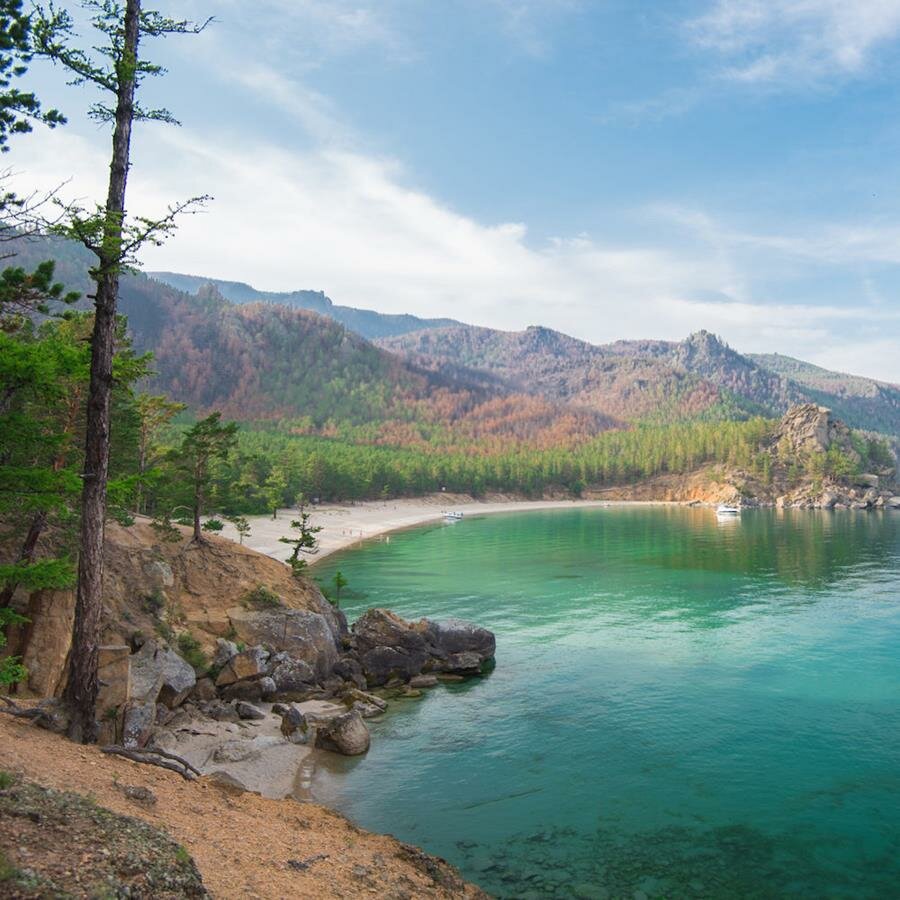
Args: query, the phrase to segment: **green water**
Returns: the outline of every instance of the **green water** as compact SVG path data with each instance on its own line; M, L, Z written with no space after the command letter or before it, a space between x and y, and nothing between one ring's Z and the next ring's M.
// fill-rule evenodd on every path
M388 606L406 617L462 617L483 624L497 633L497 668L490 676L459 686L439 687L420 700L397 702L385 720L373 724L373 746L367 757L318 772L313 791L367 828L391 833L452 861L465 875L499 897L900 897L900 514L746 511L739 521L719 523L712 511L668 508L608 508L491 516L410 531L331 559L315 572L322 579L341 569L354 592L343 601L350 619L369 606Z

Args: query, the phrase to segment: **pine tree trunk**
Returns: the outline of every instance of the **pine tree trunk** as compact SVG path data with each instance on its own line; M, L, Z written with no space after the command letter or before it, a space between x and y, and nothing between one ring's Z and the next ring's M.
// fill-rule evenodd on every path
M46 524L47 518L47 511L39 511L32 521L16 562L29 564L34 561L38 541ZM0 592L0 607L9 607L19 582L9 581Z
M89 394L87 403L86 432L77 592L73 636L65 698L70 712L69 738L90 744L97 739L96 704L98 689L98 653L102 604L103 550L104 544L110 438L110 402L113 384L112 367L115 348L116 320L126 188L134 107L135 80L132 62L137 59L140 24L141 0L127 0L124 18L123 62L118 65L118 90L103 243L98 253L99 263L95 271L96 291Z

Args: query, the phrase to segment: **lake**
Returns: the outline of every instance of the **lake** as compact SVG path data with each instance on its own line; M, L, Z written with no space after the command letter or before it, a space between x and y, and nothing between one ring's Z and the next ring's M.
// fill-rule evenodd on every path
M350 582L341 603L351 620L369 606L385 606L408 618L464 617L496 632L497 668L484 678L431 690L423 699L396 701L382 721L372 719L373 747L364 759L334 761L315 775L314 794L370 830L389 832L453 862L465 876L499 897L886 897L900 894L900 513L749 510L727 522L706 509L626 506L485 516L411 530L325 560L312 574L327 581L338 568Z

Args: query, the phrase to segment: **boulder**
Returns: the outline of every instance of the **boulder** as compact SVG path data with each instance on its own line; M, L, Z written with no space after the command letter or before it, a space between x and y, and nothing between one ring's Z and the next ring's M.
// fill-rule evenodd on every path
M384 713L388 705L386 701L376 695L354 688L349 688L344 693L341 699L349 708L357 710L364 719L376 717Z
M123 746L132 748L145 746L151 736L156 716L156 703L130 705L125 711L122 741Z
M270 654L262 646L255 646L235 655L228 661L220 672L216 680L216 686L221 688L243 680L260 678L267 673L267 664Z
M283 715L280 728L283 735L292 743L306 743L309 738L309 724L305 715L296 708L292 706L287 709Z
M312 667L304 660L296 659L285 654L278 654L280 658L270 668L269 673L274 683L275 688L274 693L279 696L308 692L316 682L316 674Z
M436 675L432 674L422 675L416 676L410 680L409 684L411 688L418 689L434 687L438 684L438 679Z
M878 488L880 479L877 474L869 473L862 473L853 477L853 482L856 486L871 488Z
M132 699L143 704L153 704L158 701L171 708L178 706L188 697L196 683L196 676L193 668L182 657L166 646L158 644L154 641L148 641L130 659L132 694Z
M294 658L306 662L314 671L318 677L326 677L338 660L338 641L332 629L339 629L339 623L332 617L310 611L284 608L268 610L251 610L236 608L229 611L232 624L240 636L249 643L263 644L275 652L284 651Z
M197 701L207 702L215 699L217 695L214 683L211 678L206 677L198 679L190 697Z
M425 620L428 624L428 633L434 645L442 652L450 656L466 653L474 653L484 662L494 657L496 649L495 635L489 630L459 619L450 619L439 622Z
M227 701L235 701L240 700L254 703L259 702L275 693L274 681L270 678L265 676L261 678L246 679L226 686L220 690L221 697Z
M822 496L819 503L820 507L824 509L833 509L840 499L839 495L832 492L826 491Z
M200 707L202 713L209 718L218 721L236 723L241 720L235 708L230 704L216 700L210 703L205 704Z
M225 667L232 658L238 655L239 651L237 645L230 641L223 638L217 638L216 643L216 649L213 658L213 667L220 670Z
M900 509L900 496L892 496L885 499L885 505L892 509Z
M455 619L439 622L423 619L418 622L409 622L389 611L381 609L373 609L366 612L353 626L354 641L358 658L369 686L388 685L394 678L405 683L424 672L439 671L477 675L483 663L494 657L496 642L493 633L471 623Z
M424 622L410 623L390 611L382 609L370 609L352 627L359 661L368 684L372 686L384 685L394 677L406 681L420 673L432 657L425 633Z
M357 710L351 710L346 713L336 716L318 727L314 746L349 756L361 755L368 750L370 742L370 735L361 715Z
M242 720L261 720L265 719L266 714L257 707L250 703L245 701L239 701L235 703L235 708L238 715Z
M345 681L353 683L359 690L364 690L367 686L366 679L361 665L358 660L350 656L343 656L334 667L333 673Z

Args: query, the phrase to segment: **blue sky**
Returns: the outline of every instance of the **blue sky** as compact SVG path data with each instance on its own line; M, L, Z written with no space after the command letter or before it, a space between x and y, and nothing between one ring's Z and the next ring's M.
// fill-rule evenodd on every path
M151 214L182 197L205 192L215 197L204 214L187 220L167 245L146 255L147 266L243 280L268 289L322 288L337 302L395 312L453 316L479 324L514 329L541 323L596 342L625 338L679 338L701 327L716 331L740 351L780 351L832 367L900 382L900 0L353 0L182 0L171 12L217 18L204 34L147 48L171 70L147 92L176 112L184 127L141 126L136 133L130 209ZM70 114L69 127L19 140L9 160L27 184L65 184L70 196L102 197L107 135L82 118L90 94L63 86L60 74L37 64L31 74L46 97Z

